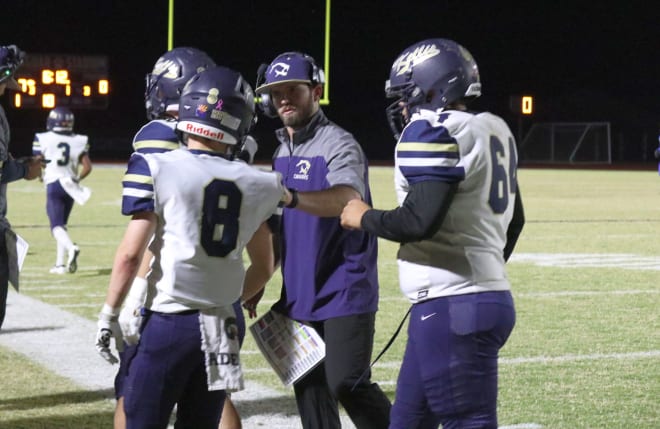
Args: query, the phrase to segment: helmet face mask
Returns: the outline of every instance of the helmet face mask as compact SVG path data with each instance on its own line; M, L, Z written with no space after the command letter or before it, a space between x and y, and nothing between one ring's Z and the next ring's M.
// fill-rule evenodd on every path
M251 129L255 121L254 92L251 87L239 73L231 69L220 66L213 66L194 76L184 87L180 99L177 130L183 133L195 135L231 145L240 145Z
M481 95L481 86L477 64L469 51L454 41L446 39L428 39L412 45L402 52L393 63L385 89L387 98L396 98L396 101L386 108L389 123L394 135L397 139L412 114L424 109L436 111L460 100L475 98Z
M58 133L72 133L75 119L73 112L68 107L55 107L48 114L46 127L48 131L52 131Z
M167 112L177 110L182 89L188 80L196 74L216 64L206 53L195 48L187 47L178 47L167 52L157 60L151 73L147 74L145 80L145 106L148 119L152 120L166 116Z

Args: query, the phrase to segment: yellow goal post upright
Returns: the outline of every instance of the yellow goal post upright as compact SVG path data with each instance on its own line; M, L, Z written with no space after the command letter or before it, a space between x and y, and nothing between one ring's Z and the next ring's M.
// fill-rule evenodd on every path
M331 14L331 0L325 0L324 36L324 52L323 59L325 80L323 96L319 103L322 105L329 105L330 103L329 95L330 69L330 36ZM168 50L173 49L173 36L174 14L174 0L169 0L168 11L168 37L167 42Z

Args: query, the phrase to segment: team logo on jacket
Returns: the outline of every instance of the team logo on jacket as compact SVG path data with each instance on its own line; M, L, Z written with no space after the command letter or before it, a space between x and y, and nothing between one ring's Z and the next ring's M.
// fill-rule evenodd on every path
M297 170L298 169L297 173L294 173L293 177L294 179L303 180L309 180L309 174L308 174L311 167L311 163L309 161L305 160L299 160L296 165Z

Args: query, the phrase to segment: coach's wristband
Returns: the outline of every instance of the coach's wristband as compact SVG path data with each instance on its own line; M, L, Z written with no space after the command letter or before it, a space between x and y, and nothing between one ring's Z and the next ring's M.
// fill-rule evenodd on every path
M291 202L287 205L284 207L293 209L294 208L298 205L299 200L298 195L298 191L294 189L289 188L289 192L290 192L292 197Z

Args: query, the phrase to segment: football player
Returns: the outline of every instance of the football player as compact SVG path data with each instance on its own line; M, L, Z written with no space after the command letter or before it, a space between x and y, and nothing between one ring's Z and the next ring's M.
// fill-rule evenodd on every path
M106 300L98 322L97 349L106 360L116 361L110 350L111 337L119 350L123 344L118 319L119 309L137 271L147 245L154 256L147 278L148 289L139 344L129 362L124 389L124 407L127 426L166 428L173 408L177 403L177 426L216 429L220 419L226 391L242 389L242 375L238 358L238 339L234 337L235 311L232 305L240 298L247 299L263 288L275 269L270 231L265 221L276 212L279 202L290 203L292 195L282 186L280 174L255 169L242 162L232 161L234 148L240 145L253 123L254 111L254 92L238 72L215 65L194 76L182 90L176 127L187 147L156 154L132 154L124 180L122 212L132 217L116 255ZM242 256L245 246L251 258L251 266L245 272ZM220 354L231 356L227 361L216 359ZM215 344L216 335L206 334L214 331L221 339Z
M151 73L147 74L144 99L148 122L138 131L133 140L133 148L136 153L146 154L166 152L180 147L179 139L175 131L180 95L185 84L196 74L216 64L204 51L191 47L176 47L162 55L155 63ZM138 342L141 319L140 313L146 299L147 287L146 279L152 260L152 255L147 249L120 314L119 320L127 346L125 351L121 353L120 367L115 382L117 401L115 413L115 429L125 429L123 408L123 383L127 362L134 351L134 345ZM240 429L240 418L231 401L226 400L221 429ZM257 143L249 136L244 142L238 156L251 162L257 149ZM245 321L239 301L235 306L239 338L242 343L245 332Z
M46 187L47 197L46 208L52 234L56 241L56 254L55 265L50 269L50 273L57 274L74 273L77 269L77 260L81 249L73 243L68 233L67 223L73 207L74 199L83 205L89 195L89 189L78 184L92 172L92 164L89 154L89 147L88 136L74 133L74 114L69 108L60 106L53 109L48 113L46 127L48 131L35 134L32 149L33 155L43 157L46 163L43 174L43 180Z
M498 381L497 367L498 351L504 345L515 323L515 311L505 267L524 224L524 215L517 179L517 157L515 141L509 128L501 118L491 113L468 111L467 105L482 92L477 64L468 50L454 41L446 39L428 39L414 44L403 51L393 63L386 85L386 95L396 100L386 109L393 132L398 140L395 157L395 185L400 207L390 210L374 210L360 200L349 201L341 216L341 224L348 229L360 229L401 244L398 254L400 289L412 304L407 341L391 414L390 429L411 429L447 427L497 428L496 412Z

